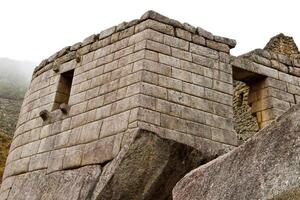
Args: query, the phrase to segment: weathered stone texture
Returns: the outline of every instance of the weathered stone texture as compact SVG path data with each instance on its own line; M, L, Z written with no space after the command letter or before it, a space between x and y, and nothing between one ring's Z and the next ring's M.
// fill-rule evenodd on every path
M232 92L232 71L229 63L220 58L229 57L229 49L234 46L235 41L214 35L200 28L196 28L186 23L182 24L149 10L141 19L119 25L88 37L82 42L63 49L41 63L35 70L31 84L25 98L8 158L4 175L4 179L24 173L33 172L37 170L44 170L49 173L95 164L103 164L114 158L126 143L127 139L135 130L142 129L154 132L161 137L190 145L198 149L203 145L211 144L210 151L215 153L212 157L219 155L227 151L237 144L236 137L233 127ZM44 110L47 114L46 118L41 118L39 113Z
M250 107L248 102L249 94L249 90L250 88L245 83L238 81L234 81L234 96L233 100L234 116L234 128L237 133L238 139L239 139L239 143L243 143L244 142L253 136L253 135L259 131L258 121L262 121L261 120L252 115L251 107Z
M288 55L299 54L299 51L292 37L285 36L286 35L282 34L282 33L272 38L271 39L265 47L264 49L270 51L282 54Z
M171 191L176 182L187 172L199 165L205 161L205 157L201 152L186 145L174 142L174 141L162 139L152 133L145 131L143 131L137 135L133 142L123 149L117 157L111 162L105 166L101 175L98 183L93 194L92 199L101 199L105 200L118 199L133 199L131 200L155 199L159 200L171 199Z
M252 114L256 115L259 126L261 129L300 100L298 71L295 67L300 66L296 56L292 58L264 50L256 50L240 57L232 59L229 51L237 44L234 40L214 35L204 29L170 19L150 10L137 20L125 22L88 37L84 41L62 49L41 63L34 72L30 87L26 94L8 158L4 175L4 181L18 175L15 180L41 169L47 174L90 165L102 165L114 159L128 143L136 131L143 130L153 132L163 139L168 139L194 147L202 152L210 159L220 155L234 148L237 144L237 137L233 125L233 78L244 81L250 86L249 99ZM48 114L41 119L40 113L43 109ZM249 80L255 75L255 81Z
M300 185L299 156L300 135L299 134L300 106L298 105L293 107L270 125L262 130L246 143L227 154L218 158L215 160L192 171L183 178L176 186L173 191L173 200L192 199L222 199L226 200L261 199L298 199L299 189Z

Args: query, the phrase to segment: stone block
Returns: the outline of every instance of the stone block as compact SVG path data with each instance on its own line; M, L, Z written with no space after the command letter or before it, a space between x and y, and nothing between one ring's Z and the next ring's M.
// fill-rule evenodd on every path
M231 38L222 37L214 35L214 40L221 43L227 44L230 48L234 48L236 45L236 40L230 39Z
M44 126L43 126L41 130L41 134L40 137L41 139L47 137L51 135L51 124L49 124Z
M169 18L158 13L152 10L150 10L148 11L142 15L140 19L141 21L149 19L151 19L164 23L168 24L170 21L170 19Z
M217 80L231 84L233 84L233 79L232 74L226 73L220 70L213 69L213 78Z
M28 158L25 158L14 161L14 167L15 165L13 172L14 172L14 176L15 175L23 173L28 172L29 168L30 157L26 157Z
M68 146L70 134L71 134L71 130L65 132L63 132L55 136L54 149L58 149L63 148Z
M180 70L182 69L172 68L172 77L180 80L188 82L192 82L192 78L194 74L188 71Z
M64 148L62 149L56 150L51 152L48 158L48 164L47 173L52 173L50 172L58 171L63 169L63 163L65 155L66 149Z
M226 105L218 103L214 103L213 101L212 105L213 103L213 113L220 116L229 118L233 118L234 117L233 114L233 110L232 105Z
M212 114L206 113L205 116L206 124L213 127L227 130L232 131L233 129L233 124L232 119L228 118L226 118Z
M74 105L79 103L85 101L85 99L86 91L80 93L79 94L73 95L71 95L69 100L68 105Z
M233 100L232 95L224 94L224 93L213 90L206 88L205 89L205 98L227 105L232 105Z
M206 42L204 37L197 35L192 35L192 42L196 44L203 45L203 46L206 45Z
M90 89L86 91L85 101L86 100L88 100L98 96L99 90L100 92L100 87L97 87ZM86 109L83 109L84 107L85 106L81 106L83 107L82 109L85 110Z
M194 108L209 112L213 112L213 102L210 101L206 99L200 98L194 96L190 96L190 106Z
M191 62L192 60L192 54L189 52L185 51L175 48L171 48L171 55L182 60L186 60Z
M167 99L167 89L165 88L150 84L146 83L142 83L141 86L141 93L147 95L151 96L152 97L157 97L163 99Z
M140 71L136 72L127 76L121 78L118 84L117 80L115 83L117 84L114 86L121 88L119 87L124 87L132 84L141 81L142 77L142 73L143 72Z
M120 31L119 36L119 38L120 40L128 37L134 34L135 30L135 27L133 26L131 27L130 27L124 30Z
M219 57L218 51L212 49L199 45L191 43L190 44L190 52L210 58L214 59L218 59Z
M189 121L187 121L187 133L193 135L204 138L211 139L212 139L212 136L211 127L201 124Z
M156 85L158 85L159 81L159 77L160 77L158 74L147 71L143 71L142 74L142 81L145 82Z
M38 140L27 144L23 147L23 152L22 150L21 158L31 156L37 153L39 148L40 142L42 141Z
M228 131L221 129L215 128L211 128L212 134L212 140L214 141L223 143L228 144L235 146L237 145L237 136L235 132L233 131Z
M107 117L110 116L111 110L111 104L105 106L103 106L97 109L96 112L96 120L102 119Z
M180 117L182 116L182 114L184 107L175 103L171 103L171 102L165 100L157 99L156 106L156 111L158 111L158 112L173 116Z
M100 134L101 124L102 126L102 121L97 121L95 122L94 122L84 125L81 132L79 141L81 142L79 143L87 143L98 139Z
M153 111L146 109L140 108L138 111L138 115L137 117L139 121L141 121L149 123L160 126L160 113L158 112Z
M84 146L82 158L82 165L99 164L106 162L113 159L113 155L114 139L116 137L107 137L100 140L89 143Z
M213 40L214 38L213 34L207 31L200 27L197 27L197 31L196 31L198 35L202 36L203 37L208 39Z
M46 169L48 166L48 158L50 154L50 152L44 152L46 153L38 154L36 155L31 157L29 165L29 171L33 171L42 169Z
M102 66L108 63L113 61L114 57L114 54L109 54L109 55L102 57L96 60L96 65L98 68L103 70L104 69L100 66Z
M192 105L191 104L191 96L188 95L181 92L176 91L172 90L168 90L168 100L172 102L177 103L188 106Z
M82 113L82 114L77 115L71 118L71 128L75 128L80 126L86 123L87 119L86 117L87 117L86 113Z
M193 62L202 66L208 67L209 68L213 68L219 65L218 60L216 60L203 56L195 54L192 54L192 56ZM229 65L228 65L229 67L231 66Z
M79 145L75 146L66 148L65 157L64 155L63 164L63 169L68 169L78 167L81 165L82 156L84 147L86 145Z
M72 129L70 135L69 134L68 145L66 146L71 146L79 144L80 140L80 136L82 131L82 126L77 128Z
M146 44L146 48L153 51L161 53L168 55L172 54L171 53L171 48L167 45L156 42L149 40L147 40Z
M169 46L184 50L188 51L189 49L189 42L186 41L172 36L166 35L164 37L164 44L168 45Z
M126 38L124 39L123 39L119 41L115 42L111 44L111 52L115 52L124 48L128 47L129 39L130 38Z
M214 89L221 92L232 95L233 93L233 85L231 84L225 83L217 80L213 80L213 89Z
M100 138L103 138L109 136L114 135L121 132L126 130L128 125L128 122L130 111L128 111L110 117L103 120L102 128L101 129Z
M174 35L174 28L172 26L153 20L149 19L145 21L144 21L137 25L136 25L135 29L135 33L142 31L146 29L151 29L170 35Z
M111 73L108 73L101 75L92 79L91 84L90 88L91 87L94 87L103 85L104 84L109 82L111 77Z
M125 98L121 100L114 103L113 103L111 111L111 115L113 115L118 113L123 112L128 110L139 106L138 101L139 101L139 97L138 95L134 95L127 98Z
M156 98L144 95L139 95L139 104L141 107L146 108L153 109L155 106L156 102Z
M111 52L112 54L112 45L108 45L110 46L106 46L99 49L94 52L94 58L95 60L101 58L105 56L108 56Z
M91 110L99 107L103 105L104 101L104 97L102 96L100 96L89 100L87 104L87 110Z
M109 28L105 30L104 29L101 33L100 31L99 37L99 40L109 36L113 34L116 30L116 26L114 26Z
M192 76L190 80L192 83L197 85L202 86L209 88L212 88L213 86L213 79L200 75L196 74L192 74Z
M211 40L206 40L206 43L207 47L211 48L215 50L220 51L227 53L231 52L230 51L230 49L228 45L221 43L216 42Z
M145 32L144 35L145 39L155 41L160 43L164 43L164 37L165 35L159 32L155 31L151 29L148 29L143 32Z
M55 141L55 137L57 136L49 136L51 137L47 137L41 140L39 147L38 152L39 153L45 152L53 150Z
M192 40L192 36L191 32L184 30L180 28L176 28L175 30L175 34L177 38L178 37L185 40L190 41Z
M187 125L185 120L178 118L163 114L161 114L161 125L164 129L165 128L178 131L185 133L186 133L187 129Z
M205 124L205 116L206 116L204 111L198 110L193 108L185 107L184 107L182 111L182 118L187 120L203 124Z
M182 86L183 90L181 90L185 93L189 93L187 94L193 95L199 97L204 97L205 95L204 91L204 87L203 87L196 85L183 82Z
M183 86L183 82L181 80L170 78L165 76L159 75L158 84L160 86L166 88L168 88L179 91L182 91Z
M87 106L87 102L86 101L78 104L74 105L73 105L70 107L69 116L74 116L82 113L86 111Z

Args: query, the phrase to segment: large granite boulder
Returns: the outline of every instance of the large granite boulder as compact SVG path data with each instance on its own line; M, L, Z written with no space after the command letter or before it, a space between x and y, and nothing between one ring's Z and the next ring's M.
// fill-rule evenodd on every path
M250 140L238 148L192 171L188 174L179 182L173 190L173 196L174 200L220 200L253 200L258 199L262 200L269 199L278 200L289 199L291 200L300 199L300 105L298 105L293 107L287 112L278 118L271 124L262 130Z
M103 200L168 200L172 199L171 193L174 186L186 173L202 164L205 160L203 154L192 147L170 140L163 139L152 133L147 131L141 131L127 148L125 147L117 157L103 169L103 172L96 188L92 199Z
M201 152L189 146L171 140L163 139L150 132L141 130L128 139L127 145L125 145L116 158L106 163L99 165L92 165L70 170L60 171L46 174L46 170L37 171L16 176L11 189L7 195L9 200L71 200L144 200L167 200L172 199L172 190L176 183L187 173L205 162L206 160Z

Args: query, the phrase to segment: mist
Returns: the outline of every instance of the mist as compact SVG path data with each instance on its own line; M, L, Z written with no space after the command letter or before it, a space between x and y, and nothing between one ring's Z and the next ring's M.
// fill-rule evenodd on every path
M23 61L15 60L7 58L0 58L0 97L19 99L23 98L24 95L30 82L33 71L36 65L36 63L29 61Z

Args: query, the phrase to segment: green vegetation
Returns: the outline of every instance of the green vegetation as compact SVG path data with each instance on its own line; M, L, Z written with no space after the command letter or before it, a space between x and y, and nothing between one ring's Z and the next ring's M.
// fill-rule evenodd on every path
M5 166L5 164L9 151L9 149L12 139L11 137L4 133L0 132L0 179L1 177L0 182L1 183L4 170Z

